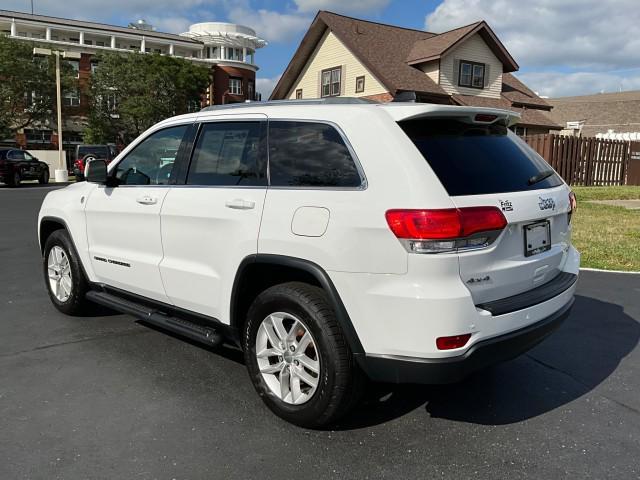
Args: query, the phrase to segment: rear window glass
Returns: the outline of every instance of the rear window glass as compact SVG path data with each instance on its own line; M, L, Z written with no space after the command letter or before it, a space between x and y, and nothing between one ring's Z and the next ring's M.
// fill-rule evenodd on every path
M96 156L98 158L105 159L109 157L109 151L108 147L104 146L86 146L82 147L78 147L78 157L81 158L89 154Z
M446 119L400 121L400 126L413 142L434 171L450 196L488 194L551 188L562 184L562 180L555 174L534 183L535 177L552 169L545 161L522 140L505 126L497 125L474 125Z
M359 187L362 182L353 158L338 131L330 125L310 122L278 121L270 121L269 126L269 160L270 182L271 186L320 187Z

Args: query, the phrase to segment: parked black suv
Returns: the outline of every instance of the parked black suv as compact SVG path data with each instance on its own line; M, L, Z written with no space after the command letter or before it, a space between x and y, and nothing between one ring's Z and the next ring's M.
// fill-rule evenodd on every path
M0 148L0 182L3 182L13 187L19 186L22 180L38 180L41 184L45 184L49 182L49 166L44 162L39 161L36 157L32 156L29 152L14 148Z

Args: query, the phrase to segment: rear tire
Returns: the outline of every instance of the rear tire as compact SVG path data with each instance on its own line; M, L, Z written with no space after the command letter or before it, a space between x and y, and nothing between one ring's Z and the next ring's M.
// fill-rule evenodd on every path
M60 229L53 232L46 240L43 261L43 270L44 278L51 301L58 310L68 315L79 315L86 311L89 304L85 297L88 287L88 283L85 277L77 254L67 230Z
M12 187L18 187L20 184L22 179L19 171L15 171L13 174L9 184Z
M247 367L252 381L257 392L269 408L277 415L291 423L308 428L318 428L334 422L344 415L356 404L364 389L364 377L358 368L328 298L322 289L305 283L293 282L274 286L262 292L251 305L243 332L243 348Z

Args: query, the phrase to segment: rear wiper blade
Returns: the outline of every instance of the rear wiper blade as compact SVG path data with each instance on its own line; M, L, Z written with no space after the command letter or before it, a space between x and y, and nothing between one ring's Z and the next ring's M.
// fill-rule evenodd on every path
M542 172L529 178L528 183L528 185L533 185L542 181L551 176L555 173L553 170L546 170Z

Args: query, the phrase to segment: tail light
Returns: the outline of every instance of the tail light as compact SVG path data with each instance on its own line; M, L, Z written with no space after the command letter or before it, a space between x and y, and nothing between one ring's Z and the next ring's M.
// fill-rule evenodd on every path
M410 210L390 210L386 212L386 220L391 230L397 238L401 240L409 252L418 253L438 253L473 248L481 248L490 244L506 226L507 222L502 212L496 207L469 207L456 209Z
M577 199L575 194L572 190L569 193L569 201L568 220L569 224L571 221L572 216L573 212L577 209Z
M445 337L438 337L436 340L436 345L439 350L449 350L463 347L467 343L471 336L471 334L464 334L460 335Z

